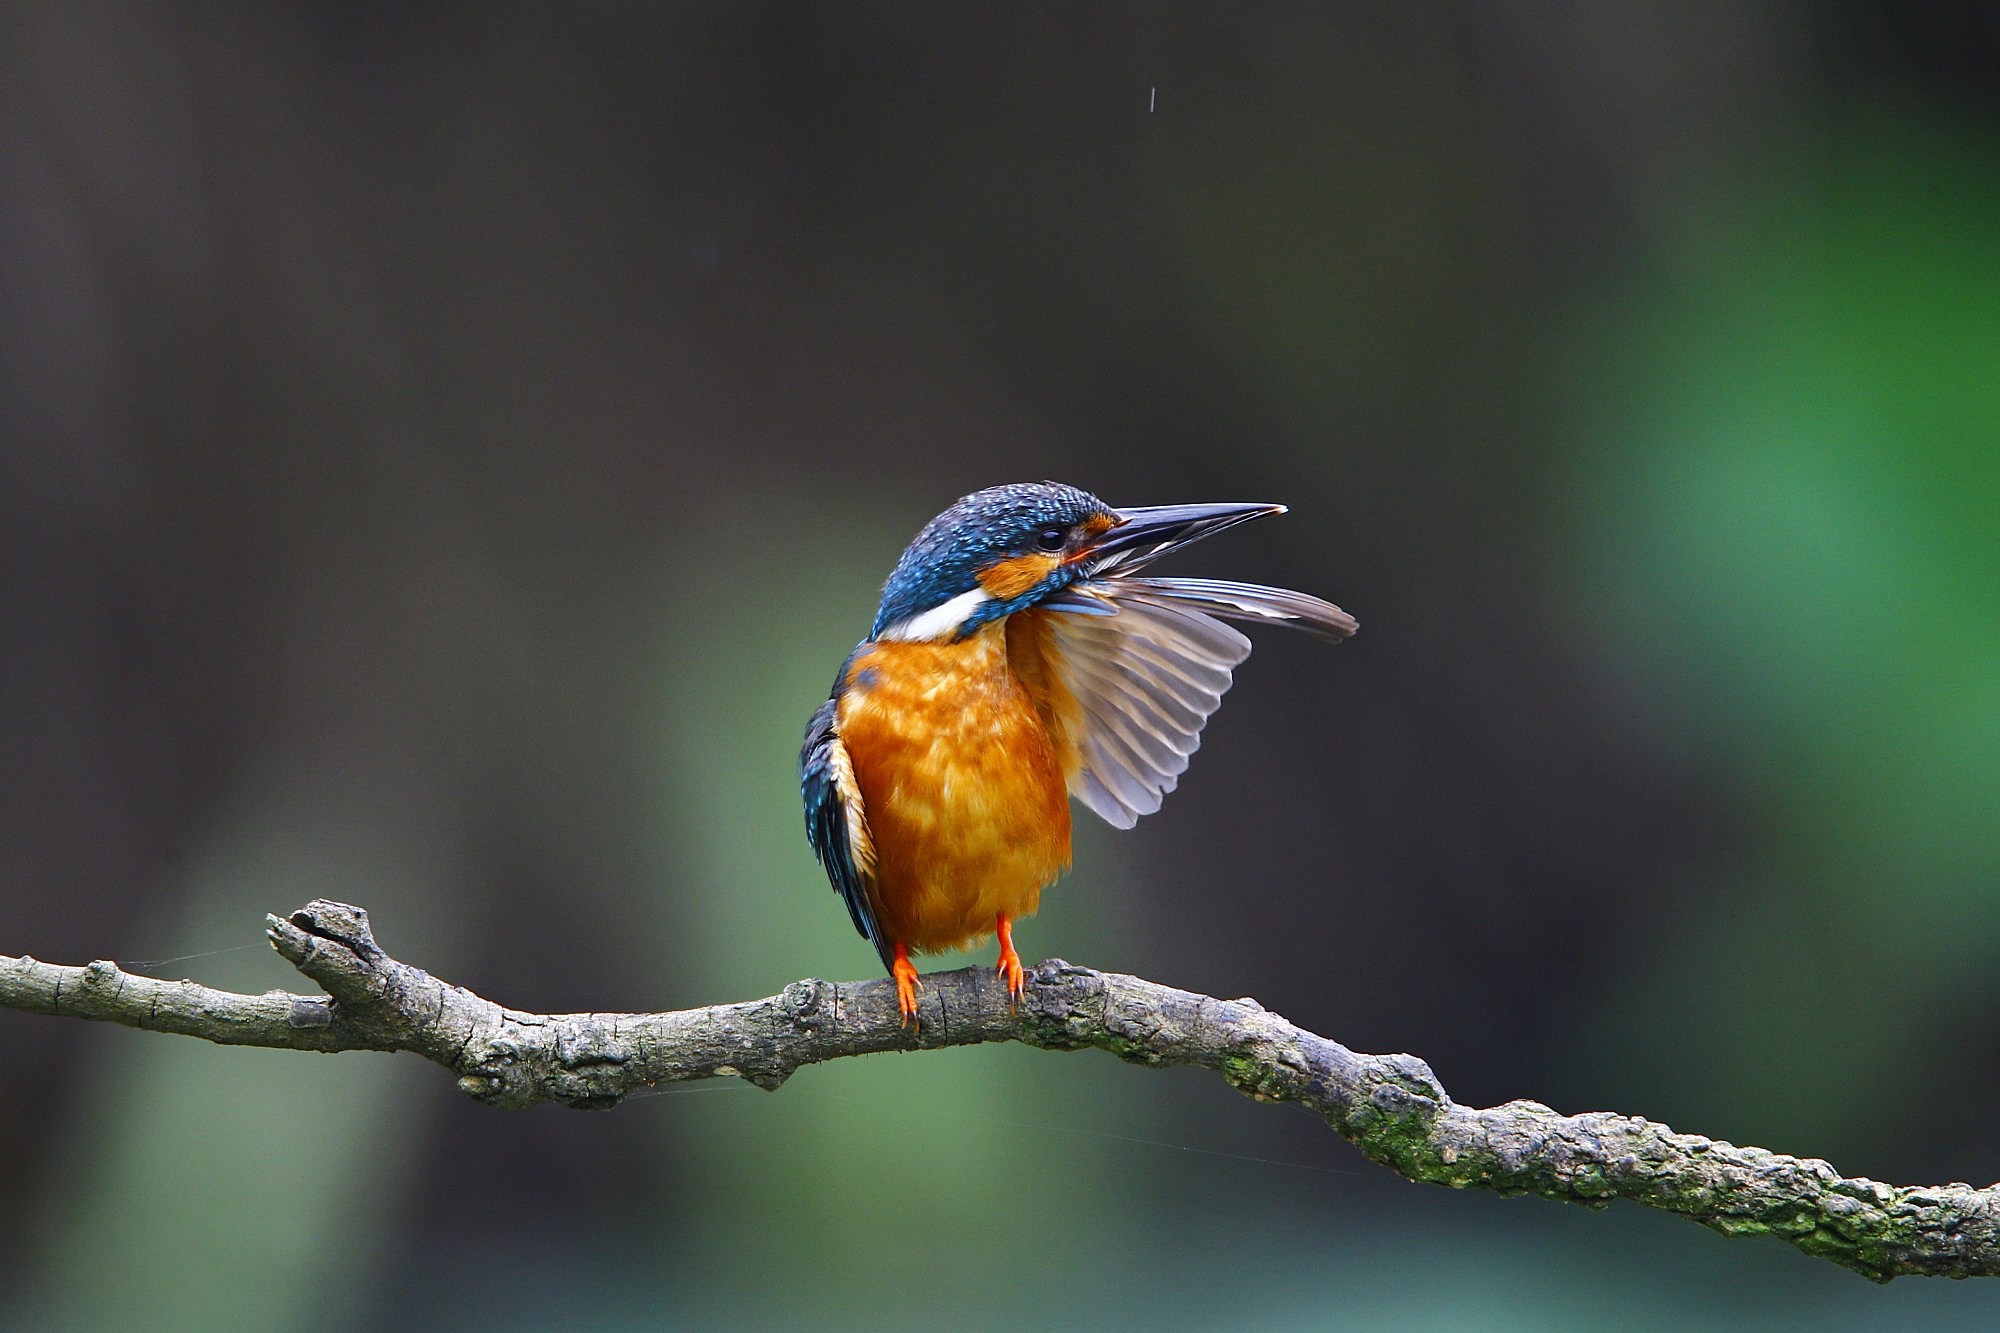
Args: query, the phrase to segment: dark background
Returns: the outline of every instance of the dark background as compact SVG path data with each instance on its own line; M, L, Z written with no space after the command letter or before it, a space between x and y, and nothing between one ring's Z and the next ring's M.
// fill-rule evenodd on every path
M8 5L0 10L0 950L74 962L106 955L244 990L297 984L260 943L261 915L324 894L365 903L396 954L522 1008L662 1008L767 994L795 977L875 971L803 843L793 765L799 735L906 539L951 498L982 485L1053 476L1125 504L1267 498L1293 507L1172 566L1321 592L1364 623L1345 647L1267 632L1167 810L1125 835L1093 825L1021 947L1267 1005L1358 1048L1422 1054L1459 1100L1618 1109L1901 1182L2000 1175L2000 256L2000 10L1891 2L1787 5ZM1623 1204L1603 1214L1407 1186L1295 1111L1254 1106L1210 1076L1000 1048L838 1063L769 1095L721 1083L644 1098L605 1116L482 1111L415 1059L235 1051L111 1028L0 1013L0 1322L19 1327L482 1328L953 1324L1855 1327L2000 1321L2000 1287L1905 1281L1883 1290L1775 1242L1732 1242Z

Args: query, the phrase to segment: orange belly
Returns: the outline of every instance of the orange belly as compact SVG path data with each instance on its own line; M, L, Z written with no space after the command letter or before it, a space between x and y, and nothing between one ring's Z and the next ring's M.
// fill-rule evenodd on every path
M835 724L851 759L876 855L877 918L885 936L924 953L963 947L993 932L1000 913L1015 919L1035 913L1042 889L1069 864L1071 824L1064 771L1035 702L1008 664L1006 629L997 621L957 644L887 642L869 645L851 663Z

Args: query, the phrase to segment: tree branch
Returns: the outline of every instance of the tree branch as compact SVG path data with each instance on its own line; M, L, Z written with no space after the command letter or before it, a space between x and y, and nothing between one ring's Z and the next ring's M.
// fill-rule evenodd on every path
M668 1013L542 1015L508 1009L387 956L376 943L363 908L318 899L286 918L267 917L273 947L327 995L245 995L125 973L109 961L76 968L0 955L0 1006L194 1036L218 1043L319 1051L412 1051L456 1073L460 1089L488 1105L515 1108L548 1101L599 1110L651 1085L731 1074L773 1090L800 1067L846 1055L1014 1040L1046 1049L1101 1048L1133 1063L1208 1067L1257 1100L1295 1103L1316 1114L1369 1157L1413 1181L1539 1196L1601 1208L1618 1197L1678 1214L1731 1236L1771 1234L1881 1282L1899 1275L1992 1276L2000 1273L2000 1188L1896 1186L1841 1176L1826 1163L1679 1133L1657 1122L1602 1112L1566 1116L1528 1100L1483 1110L1455 1105L1425 1063L1407 1055L1368 1056L1296 1027L1249 999L1226 1001L1051 960L1033 969L1017 1009L988 968L971 968L925 977L920 1031L902 1028L890 982L797 981L772 998Z

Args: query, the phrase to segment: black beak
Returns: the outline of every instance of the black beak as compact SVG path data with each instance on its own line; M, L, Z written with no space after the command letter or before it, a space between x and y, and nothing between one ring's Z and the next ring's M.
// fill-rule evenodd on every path
M1264 503L1221 503L1140 507L1118 511L1121 521L1085 545L1078 558L1094 577L1114 572L1129 573L1172 551L1219 532L1257 518L1287 512L1284 505Z

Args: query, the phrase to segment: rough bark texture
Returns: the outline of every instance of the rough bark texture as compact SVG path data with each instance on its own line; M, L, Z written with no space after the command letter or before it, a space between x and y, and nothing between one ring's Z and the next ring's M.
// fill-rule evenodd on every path
M1368 1056L1296 1027L1248 999L1224 1001L1051 959L1032 970L1017 1009L988 968L972 968L925 977L920 1031L900 1026L892 984L880 979L855 983L795 982L771 998L669 1013L542 1015L508 1009L387 956L374 941L364 909L318 899L286 918L267 917L273 946L327 995L244 995L128 974L106 961L73 968L0 955L0 1007L107 1021L231 1044L320 1051L413 1051L455 1072L461 1090L494 1107L523 1107L546 1101L603 1109L652 1084L731 1075L774 1090L799 1067L842 1056L1010 1040L1059 1051L1095 1047L1141 1065L1203 1065L1255 1099L1296 1103L1319 1116L1368 1156L1413 1181L1536 1195L1600 1208L1617 1197L1680 1214L1730 1236L1771 1234L1879 1281L1900 1275L2000 1275L2000 1186L1894 1186L1840 1175L1826 1163L1679 1133L1655 1121L1603 1112L1566 1116L1533 1101L1479 1109L1455 1105L1425 1063L1408 1055Z

